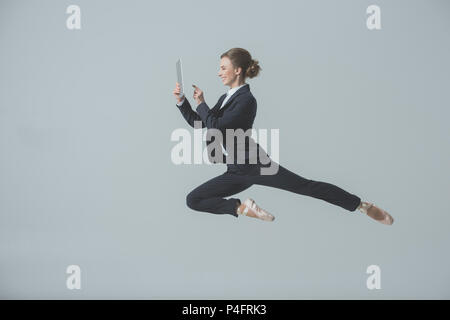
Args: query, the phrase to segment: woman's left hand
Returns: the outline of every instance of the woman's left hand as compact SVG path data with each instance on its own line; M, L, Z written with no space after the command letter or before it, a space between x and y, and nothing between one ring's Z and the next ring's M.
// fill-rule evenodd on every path
M193 97L197 103L197 105L202 104L200 103L205 102L203 94L203 91L201 89L194 85L191 85L195 88Z

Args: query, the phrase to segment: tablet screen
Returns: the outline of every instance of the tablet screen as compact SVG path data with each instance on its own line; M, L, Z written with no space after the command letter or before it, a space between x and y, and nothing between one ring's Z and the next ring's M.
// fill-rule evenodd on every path
M176 62L177 80L180 85L180 97L184 95L184 87L182 71L182 67L181 58Z

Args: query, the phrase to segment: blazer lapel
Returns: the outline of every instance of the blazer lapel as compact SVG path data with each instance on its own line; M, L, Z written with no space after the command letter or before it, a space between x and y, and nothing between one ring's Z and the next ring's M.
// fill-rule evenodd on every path
M232 100L239 95L245 92L249 91L249 84L246 84L246 85L237 90L228 100L222 108L219 107L220 110L224 109L231 104ZM226 98L226 93L225 96Z
M220 97L219 100L213 108L211 109L213 113L215 113L219 110L221 105L222 105L222 103L226 97L227 94L226 93Z

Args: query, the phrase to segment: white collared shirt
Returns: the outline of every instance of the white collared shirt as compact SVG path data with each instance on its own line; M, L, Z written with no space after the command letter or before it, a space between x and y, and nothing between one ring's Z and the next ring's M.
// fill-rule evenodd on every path
M228 89L227 95L223 102L220 108L218 109L222 108L222 106L224 106L231 96L240 88L248 84L246 83L245 83L240 86L233 88L232 87L229 91Z

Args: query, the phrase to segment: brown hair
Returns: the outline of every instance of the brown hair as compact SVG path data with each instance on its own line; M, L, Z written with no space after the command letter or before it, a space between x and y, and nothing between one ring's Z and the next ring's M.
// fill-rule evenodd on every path
M219 58L228 57L235 68L242 67L242 75L244 75L244 79L248 77L253 78L257 76L262 69L259 65L258 60L253 59L248 51L242 48L232 48L227 51L220 56Z

